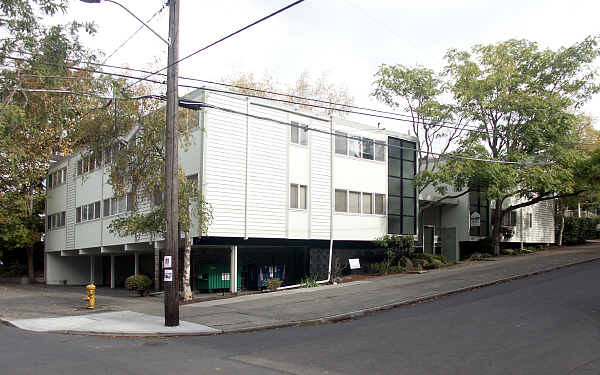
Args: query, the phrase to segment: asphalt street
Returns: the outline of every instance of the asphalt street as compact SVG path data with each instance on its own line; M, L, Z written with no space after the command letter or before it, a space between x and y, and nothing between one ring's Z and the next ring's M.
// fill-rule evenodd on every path
M593 262L495 286L455 295L435 301L378 313L358 320L326 325L289 328L241 334L228 334L218 336L144 339L95 337L32 333L0 325L0 374L323 374L570 374L575 375L600 374L600 262Z

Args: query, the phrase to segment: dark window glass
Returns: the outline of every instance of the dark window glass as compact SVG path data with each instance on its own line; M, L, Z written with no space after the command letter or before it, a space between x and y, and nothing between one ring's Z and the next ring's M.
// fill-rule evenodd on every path
M388 153L389 157L400 159L402 158L402 144L401 140L393 138L388 138Z
M401 221L401 216L392 215L388 215L388 233L393 234L402 234Z
M402 230L403 234L414 234L416 233L415 228L415 217L404 216L403 219L403 226Z
M110 199L104 199L103 204L103 216L105 217L110 216Z
M402 165L402 161L398 159L396 159L390 158L388 163L389 165L388 172L389 176L402 177L402 173L401 169Z
M401 205L402 203L402 199L398 197L391 196L389 197L388 198L388 214L393 215L401 215L402 213L402 209Z
M411 161L415 161L415 150L416 146L415 143L411 142L403 142L402 145L402 158L405 160Z
M410 179L403 179L403 196L408 197L415 197L414 180Z
M403 203L403 215L407 215L414 216L415 214L415 200L412 198L404 198L402 199Z
M394 195L401 196L402 194L402 189L401 182L402 184L402 179L393 177L389 177L388 180L388 189L389 195Z
M96 219L100 218L101 210L101 203L102 202L98 201L94 203L94 218Z
M374 145L372 139L366 138L362 138L363 149L362 152L362 157L365 159L373 160L374 158Z
M402 162L403 168L402 173L402 177L407 178L414 178L414 169L415 163L410 161L404 161Z
M76 223L82 222L81 221L81 207L77 207L76 210Z

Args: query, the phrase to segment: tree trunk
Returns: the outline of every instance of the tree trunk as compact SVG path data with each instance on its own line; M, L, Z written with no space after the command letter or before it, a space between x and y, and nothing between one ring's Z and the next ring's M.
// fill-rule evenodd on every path
M494 255L500 255L501 230L503 216L502 203L498 198L495 202L495 206L493 222L492 240L494 248Z
M183 281L183 291L184 293L183 297L184 301L188 301L192 299L193 296L190 284L190 267L191 245L191 237L189 232L185 232L185 243L184 258Z
M559 234L558 245L561 246L562 246L563 241L563 237L565 222L565 217L567 213L568 209L568 205L567 207L566 205L562 215L561 221L561 225Z
M160 289L160 261L161 263L160 255L160 251L159 247L155 245L154 250L154 261L155 259L154 268L154 291L159 293Z
M35 277L34 272L33 255L34 251L33 246L33 245L27 249L27 253L28 273L28 277L31 283L32 281L33 283Z

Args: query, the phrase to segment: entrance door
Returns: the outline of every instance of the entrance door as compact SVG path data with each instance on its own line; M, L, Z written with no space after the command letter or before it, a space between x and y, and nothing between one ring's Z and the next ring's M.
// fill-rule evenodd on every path
M449 260L459 261L459 256L457 251L456 242L456 228L441 228L442 247L442 255Z
M433 254L434 252L434 227L432 226L424 226L424 252L426 253Z

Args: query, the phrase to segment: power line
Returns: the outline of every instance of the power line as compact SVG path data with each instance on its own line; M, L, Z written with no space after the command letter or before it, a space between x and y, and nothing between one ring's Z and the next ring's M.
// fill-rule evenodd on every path
M135 36L140 31L146 26L142 25L114 50L109 56L104 59L103 64L105 63L113 56ZM168 3L165 3L162 7L149 18L146 22L146 24L149 24L152 20L155 17L165 9Z
M81 96L94 97L102 99L111 100L116 98L113 96L103 96L95 93L87 92L82 92L69 90L59 89L45 89L23 88L15 87L17 88L7 88L7 90L12 91L26 92L35 93L43 93L66 94L78 95ZM124 97L119 97L115 99L124 101L133 100L148 99L152 99L165 100L165 97L157 95L140 95L142 96Z
M168 68L181 62L211 47L252 27L286 10L295 6L304 1L305 0L298 0L254 22L223 37L218 40L207 45L196 51L181 58L169 65L163 68L144 77L144 79L148 78L155 74L163 71ZM141 81L142 80L138 80L127 87L129 87Z
M266 97L238 92L221 90L202 86L198 86L179 84L179 87L203 90L231 95L248 97L271 101L279 102L287 104L302 105L310 107L331 110L331 107L299 102L290 100ZM142 78L126 74L101 71L93 69L82 68L45 62L39 62L46 65L59 66L74 70L132 79L158 84L164 84L164 82L146 78ZM414 121L410 118L402 118L356 111L340 109L334 109L335 111L372 117L412 123ZM468 128L460 129L459 127L447 125L443 122L439 123L424 122L423 120L422 125L436 126L492 136L494 132ZM297 98L353 108L364 108L336 103L301 97L293 96ZM269 91L247 88L240 86L219 83L214 84L269 93ZM4 57L16 60L31 61L23 58L8 56ZM123 67L115 67L122 70L143 71L138 69L131 69ZM386 113L385 111L374 110L365 107L364 110L375 112ZM391 112L386 112L396 116L411 117L408 115L404 115ZM185 79L195 80L208 83L213 82L196 79L181 77ZM570 144L587 145L583 143L573 143L561 142L561 144ZM292 96L285 94L272 92L278 95ZM100 64L90 63L90 65L102 65Z
M332 136L356 140L361 140L361 138L350 136L346 134L340 134L308 126L302 126L264 116L260 116L221 107L200 102L185 100L181 100L180 103L182 103L184 108L193 109L193 106L197 106L197 108L205 108L214 109L238 115L249 117L260 120L267 121L291 127L297 127L308 131L312 131ZM415 152L419 151L424 153L441 157L453 158L465 160L488 162L503 164L523 165L523 163L499 160L468 157L457 155L450 155L420 150L413 148L394 145L384 142L374 140L373 143L384 146L384 147L410 150Z

